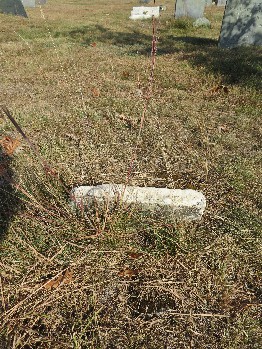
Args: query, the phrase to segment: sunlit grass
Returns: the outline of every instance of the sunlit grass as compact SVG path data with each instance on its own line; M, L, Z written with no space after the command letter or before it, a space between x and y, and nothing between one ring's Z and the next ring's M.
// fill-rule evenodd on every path
M133 3L101 0L88 3L78 0L68 2L51 0L42 8L28 9L29 19L0 15L1 73L2 105L7 106L28 137L39 149L41 155L59 175L63 182L48 173L7 119L0 117L0 138L8 135L20 139L22 146L9 159L1 152L1 163L8 172L0 183L1 242L0 249L0 301L1 323L0 348L176 348L259 349L259 309L261 302L259 283L261 252L261 145L260 48L241 48L230 51L218 49L217 43L223 10L209 7L206 14L212 25L211 29L194 29L188 20L175 21L173 17L173 1L165 1L168 10L162 13L157 30L159 40L152 97L149 104L136 157L134 172L130 179L132 185L198 189L206 195L208 205L203 219L196 223L171 223L167 220L149 218L136 211L117 210L100 212L95 209L86 216L70 207L68 191L74 186L126 181L140 125L143 106L143 94L147 88L151 65L152 21L133 22L128 19ZM60 285L51 291L45 288L45 282L70 267L73 272L72 283Z

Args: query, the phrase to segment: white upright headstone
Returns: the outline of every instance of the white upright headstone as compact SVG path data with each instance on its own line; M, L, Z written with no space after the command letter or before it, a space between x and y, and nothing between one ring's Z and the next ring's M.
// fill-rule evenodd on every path
M262 0L251 0L247 1L239 0L228 0L226 7L222 24L219 42L220 47L228 48L232 47L243 46L255 45L262 46Z
M195 19L203 17L204 11L206 4L206 0L178 0L176 1L175 10L175 18L184 17L188 17L195 18Z
M23 4L24 7L27 8L34 8L36 5L36 1L34 0L21 0Z
M218 0L217 5L218 6L226 6L226 4L227 0Z

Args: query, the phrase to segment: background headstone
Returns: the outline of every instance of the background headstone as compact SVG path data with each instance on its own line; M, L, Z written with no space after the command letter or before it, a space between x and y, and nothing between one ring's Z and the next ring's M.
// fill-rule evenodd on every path
M35 0L22 0L23 5L25 8L29 7L27 8L32 8L36 7L36 3Z
M227 0L218 0L217 2L217 6L226 6L226 4Z
M241 46L255 45L262 46L262 0L251 0L247 1L239 0L228 0L225 11L220 34L219 42L219 46L226 48Z
M175 18L184 17L199 18L203 17L204 10L206 5L206 0L178 0L176 1L175 10Z
M21 0L0 0L0 13L16 15L22 16L27 18L28 17Z
M206 6L209 6L213 4L213 0L206 0Z

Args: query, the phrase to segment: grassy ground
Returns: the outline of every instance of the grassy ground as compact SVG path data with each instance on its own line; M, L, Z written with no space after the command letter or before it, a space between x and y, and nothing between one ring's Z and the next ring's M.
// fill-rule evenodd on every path
M195 29L189 20L173 20L173 1L165 1L167 8L157 25L159 38L153 92L148 107L136 158L134 171L129 181L132 185L198 189L206 195L208 206L202 221L194 223L171 222L144 217L136 210L95 211L84 218L72 212L68 204L68 191L77 184L125 183L138 134L151 63L152 21L133 22L127 19L136 1L75 1L49 0L41 13L40 8L28 9L29 19L0 15L1 71L1 104L8 108L32 142L38 146L41 154L63 178L64 186L42 168L41 164L4 115L0 120L0 136L17 138L22 144L11 156L1 153L0 292L0 348L55 348L108 348L181 349L185 348L250 349L261 348L261 324L259 315L261 310L261 165L261 48L218 49L217 44L223 11L214 7L206 9L206 17L211 20L212 28Z

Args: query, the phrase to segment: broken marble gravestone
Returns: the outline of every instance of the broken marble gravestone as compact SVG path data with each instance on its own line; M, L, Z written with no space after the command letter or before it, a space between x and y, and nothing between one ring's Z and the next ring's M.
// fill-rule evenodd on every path
M197 19L198 18L202 18L204 13L204 11L206 4L206 0L178 0L176 1L175 10L175 18L185 17L189 17Z
M190 189L176 189L149 187L126 186L122 184L101 184L103 185L91 186L82 186L74 188L71 193L72 206L80 209L87 208L96 207L101 209L105 208L113 208L117 203L124 205L125 208L136 206L142 212L150 215L163 217L170 220L180 220L187 221L200 220L204 212L206 205L206 200L204 195L198 191Z
M21 1L22 0L0 0L0 13L7 14L22 16L27 18L27 14Z
M222 24L219 41L219 46L223 48L230 48L240 46L248 46L253 45L262 46L262 0L251 0L247 1L239 0L227 0L227 3Z
M154 17L158 18L160 14L160 6L152 7L138 6L140 7L133 7L131 14L129 18L133 20L149 19L150 18Z

